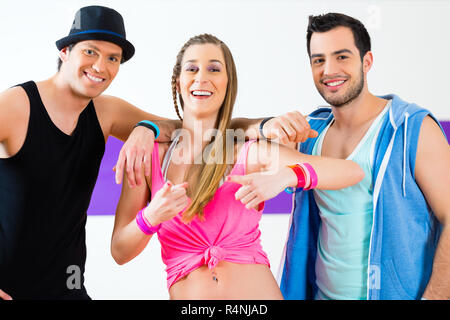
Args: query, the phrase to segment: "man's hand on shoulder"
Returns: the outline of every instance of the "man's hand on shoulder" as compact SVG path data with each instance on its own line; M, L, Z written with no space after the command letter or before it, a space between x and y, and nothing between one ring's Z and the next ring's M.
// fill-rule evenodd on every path
M277 117L275 117L269 120L264 124L263 129L264 136L271 140L287 145L294 143L301 143L310 138L314 138L318 136L317 132L311 128L305 117L298 111L292 111Z
M141 175L141 169L144 165L144 172L145 176L149 176L151 172L151 160L154 144L155 136L152 130L144 127L136 127L132 132L124 144L120 152L118 160L115 167L115 180L117 184L121 184L124 176L124 171L126 171L129 185L133 187L141 185L143 177Z
M116 175L115 179L117 184L122 183L124 172L127 172L127 179L131 187L139 186L142 182L141 169L144 165L145 176L149 176L151 168L151 157L153 150L155 136L153 131L144 127L134 127L137 123L143 120L148 120L156 123L160 129L161 136L160 141L170 141L172 131L181 126L180 121L176 121L161 117L147 112L137 107L122 99L112 96L102 95L94 99L94 104L96 107L102 129L106 137L111 135L125 142L124 143L115 167Z

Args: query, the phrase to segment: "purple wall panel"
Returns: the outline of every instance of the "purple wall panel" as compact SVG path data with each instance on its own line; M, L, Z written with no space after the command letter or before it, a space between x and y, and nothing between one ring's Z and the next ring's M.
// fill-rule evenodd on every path
M447 137L447 141L450 142L450 121L440 121L440 123Z
M117 161L122 142L110 136L106 145L106 149L104 157L102 161L97 182L92 197L90 206L88 210L88 215L109 215L114 214L120 194L121 186L114 183L115 174L112 169ZM292 197L284 192L283 192L275 198L266 202L264 213L291 213ZM447 136L447 139L450 139L450 121L442 121L441 124Z
M112 170L117 161L120 150L123 144L121 141L113 137L109 137L107 142L104 156L101 165L96 185L93 193L88 211L88 214L93 215L109 215L114 214L120 195L121 189L121 185L117 185L115 182L115 172Z

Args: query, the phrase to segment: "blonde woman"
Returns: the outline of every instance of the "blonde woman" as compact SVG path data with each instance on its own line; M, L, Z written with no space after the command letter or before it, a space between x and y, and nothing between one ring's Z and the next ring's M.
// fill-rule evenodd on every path
M117 209L111 245L111 251L116 263L123 264L139 255L156 232L161 244L162 258L167 267L167 285L171 299L284 299L272 274L267 256L261 247L259 226L263 205L249 200L246 206L235 198L235 193L241 186L224 178L228 175L242 175L266 171L274 175L274 184L269 186L272 197L285 188L299 186L300 178L304 179L303 184L315 184L318 189L337 189L347 187L360 181L364 175L356 162L308 156L282 146L276 147L264 141L232 142L226 139L237 91L237 82L235 65L230 51L225 44L214 36L204 34L192 38L182 47L173 70L172 85L175 108L182 122L182 129L171 144L155 144L152 161L152 173L146 185L130 188L125 182ZM296 171L285 165L308 163L311 171ZM178 98L183 112L182 118L178 106Z

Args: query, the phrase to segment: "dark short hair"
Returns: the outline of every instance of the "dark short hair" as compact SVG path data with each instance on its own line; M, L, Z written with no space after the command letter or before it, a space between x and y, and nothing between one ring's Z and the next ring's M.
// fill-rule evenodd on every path
M361 60L367 52L371 50L371 39L364 25L358 20L352 17L339 13L329 13L315 16L310 15L307 31L307 47L308 55L311 56L310 46L310 42L313 32L326 32L341 26L350 28L353 34L355 44L359 51Z

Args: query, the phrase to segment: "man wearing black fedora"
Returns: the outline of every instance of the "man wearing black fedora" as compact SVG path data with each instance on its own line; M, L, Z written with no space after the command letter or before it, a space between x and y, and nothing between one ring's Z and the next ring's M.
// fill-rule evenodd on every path
M120 184L125 170L130 187L142 183L141 166L150 175L150 161L154 140L158 134L164 142L170 140L171 133L180 123L147 113L118 98L102 95L117 74L120 64L129 60L134 54L134 46L127 40L123 20L120 14L112 9L99 6L82 7L77 13L68 36L57 41L56 45L59 51L58 72L49 79L38 82L29 81L0 93L0 299L90 299L83 284L86 254L85 233L86 214L105 148L105 142L110 134L126 142L120 153L116 168L116 181ZM295 129L294 122L303 122L309 127L300 114L291 114L275 123L280 133L288 132L300 141L304 135L302 129ZM262 119L241 119L233 119L233 127L245 129L252 138L261 137L257 132ZM151 120L144 123L140 120Z
M38 82L27 82L11 88L0 94L0 287L0 299L90 299L83 285L86 254L85 233L86 214L105 148L105 142L110 134L124 141L130 136L122 151L118 167L119 172L127 171L130 185L139 184L142 177L134 176L134 172L140 171L143 161L148 168L155 137L161 131L161 136L170 137L175 124L141 110L118 98L101 95L113 81L121 64L129 60L135 53L134 46L127 40L122 16L113 9L99 6L83 7L77 12L69 35L56 42L61 62L59 71L52 78ZM150 120L145 127L139 126L132 130L140 120ZM147 150L136 152L138 146Z

